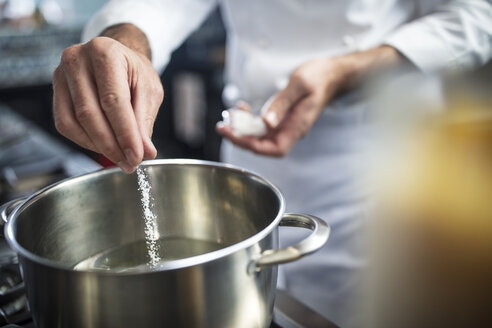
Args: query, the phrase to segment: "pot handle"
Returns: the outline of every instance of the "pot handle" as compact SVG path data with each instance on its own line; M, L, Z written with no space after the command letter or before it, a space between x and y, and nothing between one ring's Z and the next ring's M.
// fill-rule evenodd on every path
M9 216L12 211L21 203L25 201L28 197L22 197L10 201L0 206L0 215L1 219L0 222L0 226L2 226L6 223L8 222Z
M295 261L320 249L327 242L330 232L330 227L322 220L314 216L303 214L290 214L284 214L279 225L281 226L300 227L309 229L313 231L309 236L297 244L276 250L267 250L263 252L259 258L254 261L254 271L259 271L263 267L275 265Z

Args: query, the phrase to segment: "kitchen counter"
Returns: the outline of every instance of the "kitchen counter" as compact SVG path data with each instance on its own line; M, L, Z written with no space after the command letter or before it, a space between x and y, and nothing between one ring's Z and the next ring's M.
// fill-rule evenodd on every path
M82 29L82 26L70 26L60 27L49 26L37 29L22 29L4 28L0 29L0 89L38 85L51 84L52 73L58 64L62 53L65 48L80 41L80 37Z

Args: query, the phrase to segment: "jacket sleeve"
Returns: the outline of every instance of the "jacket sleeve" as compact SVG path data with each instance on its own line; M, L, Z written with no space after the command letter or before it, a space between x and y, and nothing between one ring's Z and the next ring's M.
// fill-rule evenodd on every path
M492 56L492 0L458 0L451 1L439 7L433 12L401 27L394 32L386 39L385 43L394 47L398 50L419 68L426 72L430 72L445 69L459 69L475 67L486 63Z
M125 23L129 23L133 24L143 31L148 38L152 52L152 59L154 68L161 73L169 60L171 53L184 41L186 37L202 23L216 4L216 0L110 0L90 21L84 30L82 37L84 42L98 35L106 28L116 24Z

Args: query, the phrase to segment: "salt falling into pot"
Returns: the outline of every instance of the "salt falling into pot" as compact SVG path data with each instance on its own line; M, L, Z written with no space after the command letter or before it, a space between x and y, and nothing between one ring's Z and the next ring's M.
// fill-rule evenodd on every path
M147 248L149 259L149 266L153 268L161 261L158 242L159 238L159 234L156 215L153 213L152 208L151 185L149 179L148 174L146 169L140 166L136 169L138 180L138 188L140 192L145 226L144 229Z

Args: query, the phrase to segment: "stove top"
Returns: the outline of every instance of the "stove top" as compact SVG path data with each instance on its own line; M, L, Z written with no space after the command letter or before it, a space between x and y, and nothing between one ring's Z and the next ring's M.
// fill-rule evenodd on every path
M12 199L31 194L45 186L67 177L83 174L100 169L102 167L87 156L72 150L59 142L42 131L33 124L27 121L4 105L0 104L0 204Z
M72 151L44 133L33 125L25 121L18 115L0 104L0 205L12 199L28 195L47 185L68 177L82 174L99 169L99 165L86 156ZM9 247L5 239L0 238L0 328L15 327L36 328L28 308L24 285L21 276L17 256ZM289 328L310 327L337 328L334 324L309 308L282 290L277 290L274 313L274 318L270 328Z

